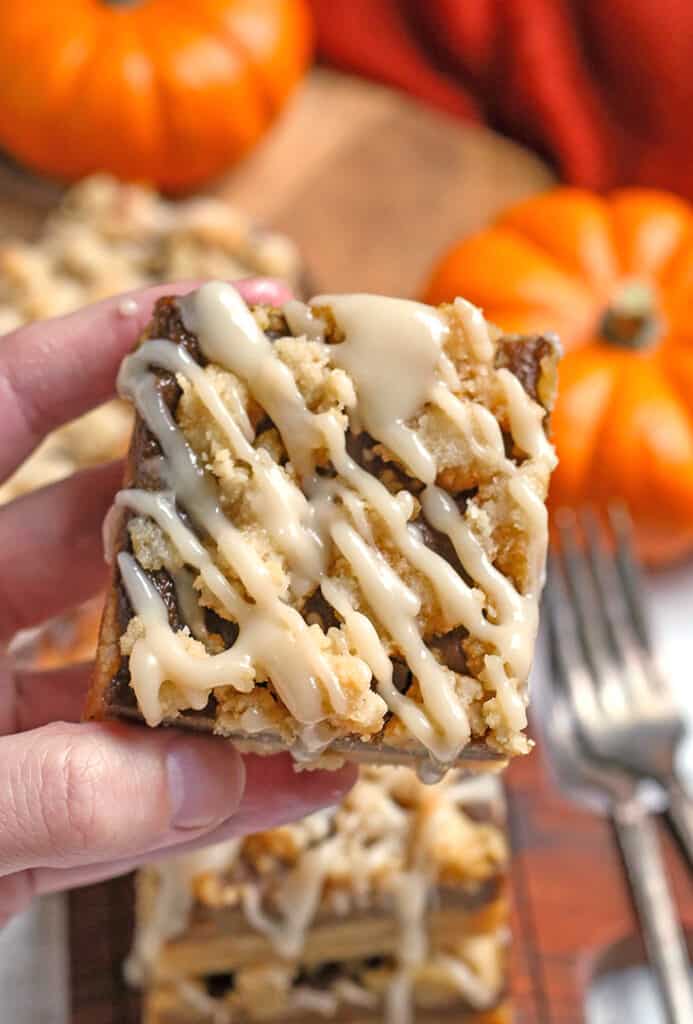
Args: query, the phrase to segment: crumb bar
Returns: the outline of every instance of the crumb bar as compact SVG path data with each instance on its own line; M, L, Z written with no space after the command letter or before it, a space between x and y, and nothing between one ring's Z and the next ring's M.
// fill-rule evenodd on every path
M526 751L526 680L532 656L547 541L546 492L555 457L546 433L559 347L552 337L507 337L486 323L479 310L460 299L437 310L418 303L369 295L324 296L279 308L247 307L232 285L212 281L183 299L160 299L146 336L120 369L119 388L138 410L126 485L118 496L112 521L114 583L105 613L89 715L140 715L150 726L172 723L207 729L232 738L245 750L289 749L297 761L330 767L345 757L425 761L432 776L464 756L499 759Z
M242 1024L253 1021L374 1020L402 1024L415 1014L418 1020L506 1021L507 1006L506 977L507 918L505 879L507 856L500 785L493 775L467 780L453 770L439 785L425 786L408 768L363 766L358 783L339 807L322 811L296 823L141 870L138 877L137 931L127 971L130 981L143 987L148 1024L188 1021Z

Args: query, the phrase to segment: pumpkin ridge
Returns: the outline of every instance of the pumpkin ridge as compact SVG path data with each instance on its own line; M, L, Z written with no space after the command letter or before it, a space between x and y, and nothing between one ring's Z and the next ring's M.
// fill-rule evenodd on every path
M263 108L263 113L267 123L273 119L279 108L271 95L266 83L264 74L251 52L233 32L229 30L225 35L223 40L225 45L228 39L229 48L244 59L250 73L253 83L259 94Z
M176 136L174 127L173 112L175 105L175 87L167 81L154 44L149 41L156 38L150 31L151 26L145 22L138 24L138 31L141 33L146 51L152 55L153 81L153 92L158 110L158 122L161 127L161 145L167 161L173 162L179 161L185 157L176 152L175 140ZM168 182L161 185L162 191L170 193L180 191L180 181L169 178ZM190 12L186 7L186 13Z
M693 215L693 207L682 199L655 189L635 187L626 187L612 191L609 197L609 219L615 254L617 255L620 275L626 277L645 277L659 282L674 255L690 234ZM642 241L652 223L656 223L658 216L664 218L673 216L684 221L687 225L664 260L658 261L654 270L650 267L640 266L636 269L632 266L626 266L626 259L643 258ZM640 248L635 245L639 233L640 237ZM647 205L647 209L643 211L643 204ZM634 221L638 231L634 232Z
M599 457L605 446L603 442L608 430L610 416L614 415L614 405L619 392L618 386L626 371L626 366L622 363L618 368L613 368L610 374L610 380L608 397L603 404L596 429L593 436L590 455L581 474L577 491L585 496L584 503L596 502L594 496L590 495L589 481L599 478ZM560 455L559 462L555 477L556 481L560 484ZM560 376L559 378L559 395L560 393ZM572 494L569 501L573 501Z
M533 268L533 280L538 280L542 274L550 274L554 279L553 283L559 294L561 309L567 295L571 304L579 299L582 304L588 304L594 288L582 278L564 269L564 265L558 265L545 249L517 230L498 225L467 236L446 250L423 288L424 301L434 304L450 300L458 293L485 309L492 308L487 299L489 292L489 280L482 280L482 289L478 288L478 282L470 283L469 274L457 270L457 265L462 259L466 263L475 262L497 251L510 250L510 256L518 266L522 263L525 280L527 275L526 264L535 261L541 266ZM525 294L512 294L509 302L530 306L536 305ZM547 302L544 308L553 311L556 307L552 294L544 285L539 290L546 295ZM497 309L501 304L495 291L503 286L502 282L492 284L493 306ZM480 241L485 254L473 251ZM450 279L449 262L456 266ZM460 285L455 279L461 275L464 283Z
M71 119L71 109L80 85L95 56L94 48L97 40L101 38L102 32L102 26L97 22L90 39L90 46L85 48L83 58L78 67L74 68L64 92L59 105L48 111L42 113L40 121L35 122L40 130L45 128L46 123L52 123L61 118ZM35 167L35 163L32 159L31 164ZM56 178L61 176L56 172Z
M100 49L104 36L110 35L108 25L104 23L108 18L101 20L93 37L92 44L77 72L72 79L71 87L64 97L63 114L67 119L72 120L75 115L71 111L74 103L90 74L100 55ZM99 168L92 168L93 171Z
M594 438L591 457L588 464L588 471L583 480L583 489L587 492L586 496L589 504L589 488L585 486L585 481L592 479L599 480L603 473L599 471L599 459L601 454L607 447L605 441L612 418L617 418L619 414L617 406L620 399L623 383L628 374L632 372L632 360L626 356L613 374L612 385L608 400L604 406ZM599 494L596 504L602 504L602 498ZM615 498L622 499L623 495L616 493Z
M659 290L663 294L671 289L675 283L676 278L676 274L679 268L680 261L685 258L685 250L693 250L693 217L692 222L687 232L680 240L677 246L661 269L661 271L656 275L656 279Z
M671 423L670 410L673 411L673 422L681 424L686 431L684 459L679 458L682 453L675 440L673 450L671 444L666 444L666 458L676 458L664 471L662 449L655 439L656 432L647 431L648 473L641 478L651 483L647 493L658 496L663 493L669 496L664 516L641 499L640 506L643 511L643 526L648 530L652 544L659 546L691 542L685 538L691 536L690 516L686 513L687 523L681 523L682 494L686 510L690 508L690 503L693 492L691 488L691 458L690 451L693 428L692 410L673 385L670 376L665 370L664 361L655 359L648 371L654 380L654 388L650 382L650 391L655 397L655 401L666 408L666 421ZM676 470L672 477L671 470L675 465ZM633 363L629 360L629 366L633 371Z
M663 379L667 384L682 410L693 436L693 403L691 400L691 395L686 393L675 372L677 365L671 365L673 360L660 357L657 362L659 371ZM690 355L693 362L693 350ZM672 353L675 360L677 354Z
M506 224L502 218L493 224L492 228L502 228L503 232L524 244L528 244L552 264L554 269L573 281L577 281L591 291L593 287L593 283L588 276L578 272L555 254L544 244L531 235L520 230L512 224Z
M164 152L168 154L170 150L170 143L171 133L165 89L161 80L158 62L152 52L149 34L146 30L147 26L138 17L135 27L135 31L144 51L147 55L152 72L151 79L151 92L157 111L157 123L159 127L158 145L164 147Z
M235 58L244 63L250 72L253 84L259 94L262 104L265 123L269 123L280 108L280 104L275 104L266 84L265 77L260 67L256 62L253 54L238 37L233 28L220 25L203 5L199 5L195 12L198 18L203 18L208 31L217 35L218 39Z

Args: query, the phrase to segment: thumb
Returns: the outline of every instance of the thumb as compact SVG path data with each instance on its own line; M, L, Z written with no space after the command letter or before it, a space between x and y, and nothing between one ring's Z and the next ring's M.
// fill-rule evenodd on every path
M137 726L90 723L81 725L60 723L0 738L0 875L38 867L72 867L135 856L192 839L218 826L236 812L245 790L245 772L242 758L228 742L176 732L149 731Z

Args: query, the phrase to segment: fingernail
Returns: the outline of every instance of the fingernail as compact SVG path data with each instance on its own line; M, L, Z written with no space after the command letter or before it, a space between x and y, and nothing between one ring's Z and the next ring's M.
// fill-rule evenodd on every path
M173 742L167 754L167 768L172 826L181 829L206 829L222 823L237 811L245 786L245 773L242 759L232 746L222 741L182 739Z

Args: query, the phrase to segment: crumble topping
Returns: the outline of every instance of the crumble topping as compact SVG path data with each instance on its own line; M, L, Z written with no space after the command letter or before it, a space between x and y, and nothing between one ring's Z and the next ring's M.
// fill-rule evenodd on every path
M137 351L125 360L120 377L121 392L134 397L161 467L161 491L150 479L119 495L118 505L151 522L151 550L142 551L140 527L119 557L120 577L144 633L130 654L147 651L147 673L130 670L130 681L145 719L154 726L166 716L158 696L162 688L186 691L189 709L202 709L215 697L214 730L239 738L270 732L303 760L315 762L340 738L421 748L442 765L452 764L473 737L505 755L526 751L525 683L532 653L547 536L544 500L555 457L545 435L546 412L510 370L503 337L463 300L437 310L414 303L374 296L327 296L279 309L248 309L231 285L211 283L181 300L162 305L162 322L177 323L176 338L157 338L157 318ZM189 567L201 625L182 618L208 655L190 664L177 626L142 572L160 566L174 576L182 562ZM234 631L220 649L220 632L204 623L208 611ZM178 394L162 411L158 389L175 380ZM254 687L263 689L262 712L254 715L246 698ZM329 614L303 613L318 596ZM161 559L172 544L170 565Z

